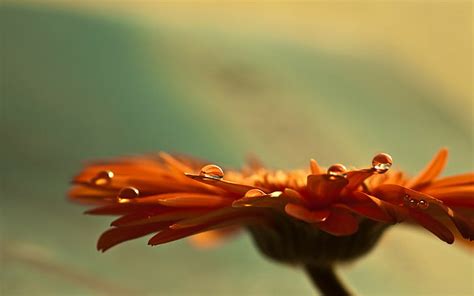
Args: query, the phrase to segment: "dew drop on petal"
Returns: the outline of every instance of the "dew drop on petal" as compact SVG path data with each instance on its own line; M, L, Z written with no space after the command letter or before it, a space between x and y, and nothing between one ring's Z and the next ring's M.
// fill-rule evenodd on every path
M200 172L200 176L202 176L208 178L219 180L223 178L224 177L224 173L222 169L219 166L211 164L203 167Z
M270 196L271 197L278 197L282 195L284 193L281 191L275 191L271 193Z
M131 187L126 187L121 189L118 195L118 199L120 203L129 202L130 200L139 196L139 191L137 188Z
M415 199L411 199L408 201L408 205L412 208L414 208L418 206L418 201Z
M345 166L341 164L335 164L331 166L330 166L327 171L327 174L331 176L338 176L345 177L347 173L347 170Z
M100 172L96 174L96 176L91 179L91 183L101 186L110 184L111 181L114 176L114 173L111 171L107 171L101 171Z
M421 199L418 203L418 207L421 209L427 209L429 207L429 203L426 201L422 199L422 201Z
M382 174L388 171L392 165L393 161L392 162L392 158L389 154L383 153L379 153L373 158L372 163L372 167L377 173Z
M248 198L253 197L264 196L265 194L266 193L259 189L252 189L248 191L247 191L244 196L244 197Z

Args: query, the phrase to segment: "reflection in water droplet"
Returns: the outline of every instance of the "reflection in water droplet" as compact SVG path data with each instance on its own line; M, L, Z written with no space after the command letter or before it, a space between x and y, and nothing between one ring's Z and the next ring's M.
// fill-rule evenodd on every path
M429 203L426 201L422 199L422 201L421 199L418 203L418 207L421 209L427 209L429 207Z
M388 171L392 165L393 161L392 162L392 158L389 154L383 153L379 153L373 158L372 162L372 166L375 171L380 174L382 174Z
M205 166L201 169L200 175L207 178L215 179L219 180L223 178L224 177L224 173L222 169L219 166L210 164Z
M347 172L347 170L345 166L341 164L335 164L331 166L330 166L327 171L327 174L331 176L340 176L345 177Z
M259 189L252 189L248 191L247 191L244 196L245 197L249 198L252 197L264 196L265 194L266 193Z
M126 187L121 189L118 195L118 198L120 203L129 202L129 199L131 199L135 198L139 196L139 190L133 187Z
M91 183L101 186L110 184L111 181L114 176L114 173L111 171L100 171L96 176L91 179Z
M413 208L417 207L418 203L419 202L415 199L410 199L408 203L409 206Z
M281 191L275 191L271 193L270 196L271 197L278 197L284 193Z

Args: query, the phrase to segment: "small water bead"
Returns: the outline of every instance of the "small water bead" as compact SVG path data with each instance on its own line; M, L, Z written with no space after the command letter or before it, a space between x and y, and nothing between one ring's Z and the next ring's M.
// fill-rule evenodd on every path
M114 173L111 171L105 170L107 171L100 171L100 172L96 174L96 176L91 179L91 181L93 184L101 186L110 184L114 176Z
M118 194L118 198L119 200L124 199L126 200L135 198L139 196L139 191L137 188L133 187L124 187L126 188L122 188Z
M418 201L415 199L411 199L408 201L408 205L413 208L414 208L418 206Z
M339 176L345 177L347 173L347 170L345 166L341 164L334 164L328 168L327 173L328 175L336 177Z
M392 157L388 154L384 153L379 153L373 158L372 163L372 167L377 173L382 174L388 171L392 165L393 163Z
M258 189L252 189L248 191L247 191L244 196L244 197L248 198L262 196L267 195L262 190Z
M200 172L200 176L202 176L208 178L219 180L223 178L224 177L224 173L222 169L219 166L211 164L203 167Z
M429 203L426 201L422 199L422 201L421 199L418 203L418 207L421 209L423 209L423 210L428 208L429 207Z

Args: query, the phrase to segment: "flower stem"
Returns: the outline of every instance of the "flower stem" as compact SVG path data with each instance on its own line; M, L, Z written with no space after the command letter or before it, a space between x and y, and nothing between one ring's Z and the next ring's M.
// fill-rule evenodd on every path
M332 267L320 267L312 265L305 265L306 272L312 281L314 285L323 295L328 296L340 296L351 295L351 293L345 288L343 283L340 280Z

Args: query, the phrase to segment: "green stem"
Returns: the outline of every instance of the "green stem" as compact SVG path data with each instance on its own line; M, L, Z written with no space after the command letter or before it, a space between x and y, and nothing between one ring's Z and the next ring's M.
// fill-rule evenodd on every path
M312 281L314 285L323 295L328 296L341 296L352 295L344 286L334 271L333 267L318 267L310 265L306 265L305 268L306 272Z

